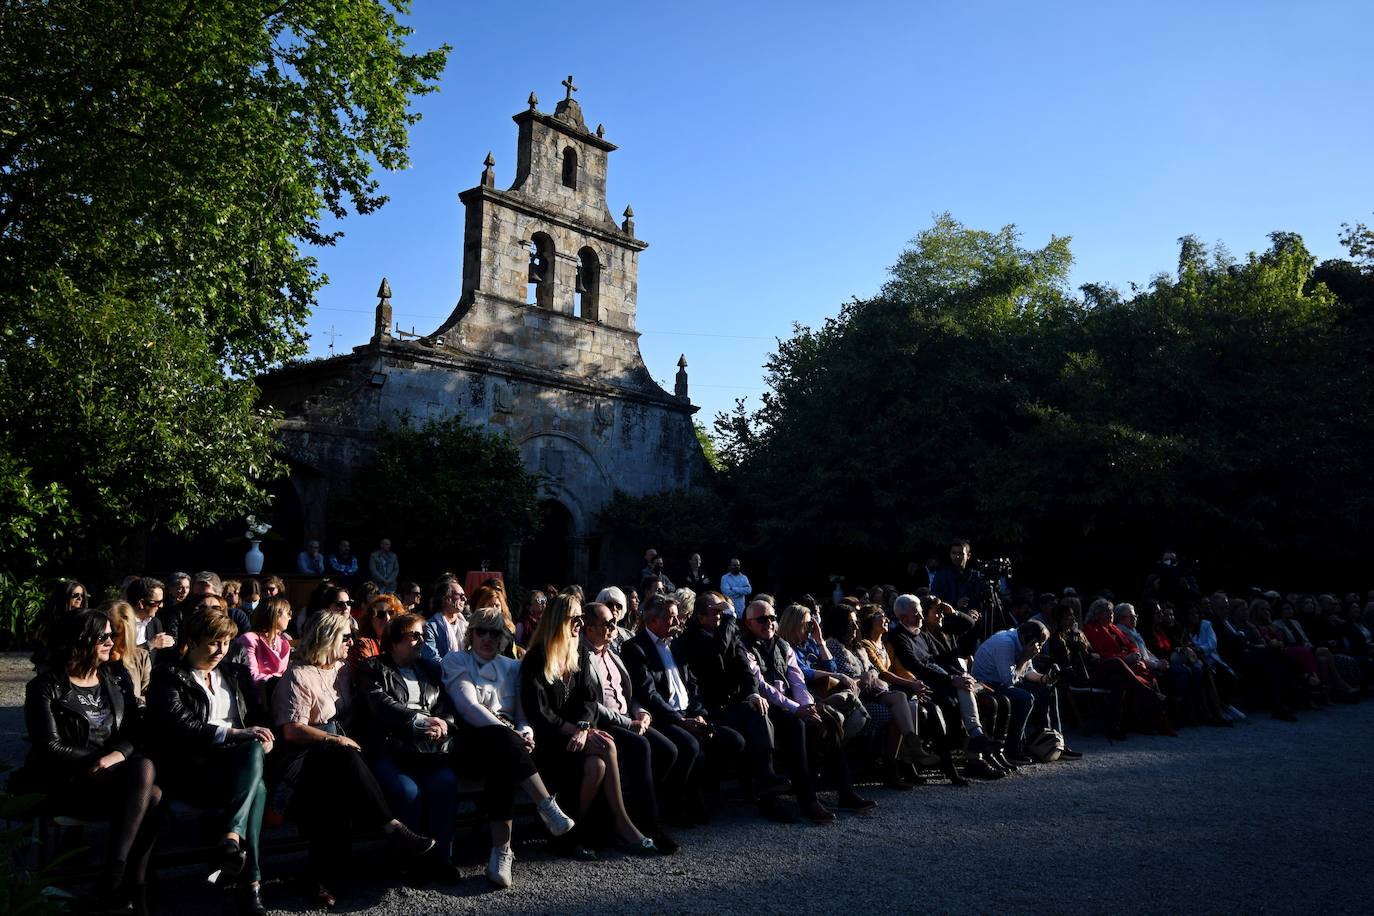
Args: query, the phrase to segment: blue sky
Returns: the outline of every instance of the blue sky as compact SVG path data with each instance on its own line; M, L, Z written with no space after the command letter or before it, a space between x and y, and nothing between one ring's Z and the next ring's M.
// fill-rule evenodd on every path
M418 101L410 170L381 176L391 202L375 215L345 220L337 247L315 252L331 281L309 326L312 355L326 355L332 327L337 353L367 341L379 278L390 277L396 321L424 334L451 313L459 293L462 212L457 193L477 184L484 155L494 153L499 188L514 177L515 115L533 89L550 112L572 72L588 124L603 123L613 143L607 194L613 215L633 204L637 235L651 244L640 260L638 315L642 351L652 373L670 390L680 352L688 358L692 399L706 423L740 396L757 405L766 353L797 322L815 326L847 300L875 293L906 242L945 210L974 229L1017 224L1027 246L1041 246L1053 234L1071 236L1075 281L1128 286L1174 267L1181 234L1224 243L1237 255L1265 248L1270 230L1297 231L1319 257L1340 257L1339 224L1374 219L1373 3L1162 2L1142 3L882 3L486 4L417 0L410 23L415 47L454 46L439 92Z

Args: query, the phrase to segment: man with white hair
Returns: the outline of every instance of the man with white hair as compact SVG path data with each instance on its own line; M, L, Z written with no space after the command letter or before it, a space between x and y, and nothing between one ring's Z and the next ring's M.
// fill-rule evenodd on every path
M983 756L1001 751L997 741L984 733L974 693L980 686L976 680L964 671L947 670L931 657L928 646L919 637L924 624L920 599L912 594L901 594L894 599L893 610L896 621L888 635L887 642L895 671L921 681L931 687L935 699L961 722L967 735L967 748L971 761L965 773L983 779L1000 779L1008 771Z

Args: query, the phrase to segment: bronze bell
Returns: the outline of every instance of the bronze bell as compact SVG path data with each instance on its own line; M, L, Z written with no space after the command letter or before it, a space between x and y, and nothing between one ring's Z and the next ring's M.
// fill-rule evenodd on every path
M575 285L575 292L579 294L588 292L587 287L584 281L584 271L583 266L579 265L576 272Z
M544 280L544 270L541 261L536 257L531 257L528 270L528 283L541 284Z

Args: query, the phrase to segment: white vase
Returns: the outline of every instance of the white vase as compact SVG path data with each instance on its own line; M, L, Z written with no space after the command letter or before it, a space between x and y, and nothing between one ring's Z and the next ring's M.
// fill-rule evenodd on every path
M250 575L258 575L262 570L264 562L264 556L260 548L260 540L251 540L251 547L247 552L244 559L245 571Z

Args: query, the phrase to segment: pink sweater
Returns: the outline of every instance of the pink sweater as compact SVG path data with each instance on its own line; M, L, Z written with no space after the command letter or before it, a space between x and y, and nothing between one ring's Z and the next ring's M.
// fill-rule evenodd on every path
M275 645L270 644L262 634L250 630L241 635L237 642L246 648L246 659L252 679L256 683L265 681L283 675L287 669L290 651L290 644L283 635L278 637Z

